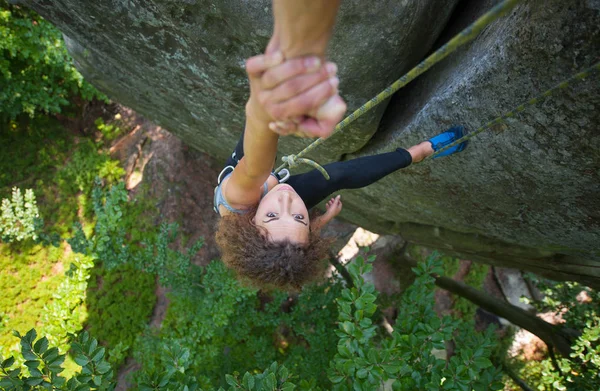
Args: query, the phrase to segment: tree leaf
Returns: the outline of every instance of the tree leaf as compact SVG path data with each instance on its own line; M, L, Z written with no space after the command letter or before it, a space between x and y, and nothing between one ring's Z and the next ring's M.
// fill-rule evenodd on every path
M250 390L251 390L254 388L255 382L254 377L248 372L246 372L243 377L242 382L245 387Z
M41 354L45 353L48 348L49 344L48 339L45 337L43 337L36 342L34 346L34 351L39 354L41 355Z
M87 357L82 354L77 354L79 355L75 355L73 358L76 363L82 367L86 366L89 362L89 361L88 357Z
M225 377L226 382L231 386L235 387L238 386L238 382L236 380L232 375L228 374L226 374Z
M11 357L4 360L1 365L2 368L8 368L13 365L15 361L14 357Z

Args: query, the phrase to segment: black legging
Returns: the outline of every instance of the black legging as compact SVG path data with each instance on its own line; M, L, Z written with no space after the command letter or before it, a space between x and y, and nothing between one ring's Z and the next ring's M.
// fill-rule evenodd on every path
M392 152L358 158L346 161L335 162L323 166L330 176L330 180L326 180L320 172L315 169L303 174L294 175L289 178L286 183L293 187L305 203L307 209L311 209L334 192L344 189L355 189L365 187L402 168L409 166L412 162L412 158L409 152L401 147ZM229 157L226 164L235 167L244 154L243 147L243 133L235 148L235 158Z

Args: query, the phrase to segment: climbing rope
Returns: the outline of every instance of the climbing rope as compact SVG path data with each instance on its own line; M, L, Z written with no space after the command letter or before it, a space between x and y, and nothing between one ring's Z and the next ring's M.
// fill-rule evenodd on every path
M380 93L349 115L337 125L331 136L341 131L358 118L366 113L385 100L436 64L465 44L473 40L480 32L494 21L508 12L518 4L520 0L505 0L494 7L454 37L448 42ZM288 165L291 169L301 163L305 163L319 169L320 173L327 172L317 163L308 159L300 159L326 140L320 137L297 154L282 157L284 164L277 168L276 172L280 171ZM327 179L329 175L324 175Z
M513 117L514 115L523 111L528 107L543 101L559 90L563 90L572 84L572 83L583 79L595 72L600 72L600 61L590 67L581 72L580 72L561 82L523 104L485 124L474 131L451 143L440 149L427 158L432 158L453 147L474 137L490 128L492 126L504 123L507 119Z

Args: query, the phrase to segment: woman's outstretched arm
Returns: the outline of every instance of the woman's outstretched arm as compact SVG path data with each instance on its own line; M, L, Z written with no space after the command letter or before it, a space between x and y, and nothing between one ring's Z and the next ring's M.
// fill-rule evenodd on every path
M243 206L256 204L260 198L262 186L270 175L276 155L278 135L269 129L269 123L274 119L267 113L267 108L272 107L296 115L319 106L337 91L330 81L331 76L326 67L319 67L313 69L316 57L303 57L282 62L282 56L279 52L273 54L256 56L248 60L246 66L250 84L250 97L246 107L246 123L244 139L244 156L235 169L224 190L224 196L229 203ZM268 88L264 88L263 78L279 81Z

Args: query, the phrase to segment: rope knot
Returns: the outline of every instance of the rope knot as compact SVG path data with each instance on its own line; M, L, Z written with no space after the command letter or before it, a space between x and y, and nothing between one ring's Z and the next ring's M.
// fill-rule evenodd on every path
M293 155L283 156L281 160L291 168L297 167L301 164L306 164L318 170L324 176L326 180L330 180L330 176L324 168L314 161L309 159L299 157L295 154L291 154Z
M281 160L287 164L289 168L294 168L300 165L299 164L297 160L297 155L293 154L291 155L283 156Z

